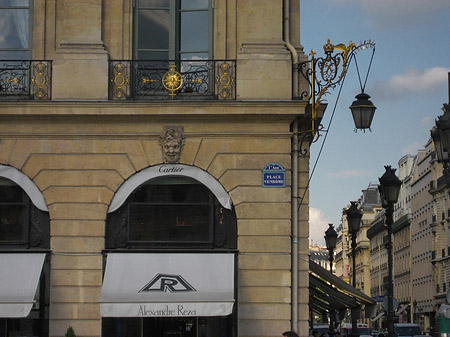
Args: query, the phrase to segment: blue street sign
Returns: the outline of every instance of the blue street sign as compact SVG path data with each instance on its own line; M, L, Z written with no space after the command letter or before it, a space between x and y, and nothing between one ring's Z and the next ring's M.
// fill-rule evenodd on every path
M286 171L280 164L276 163L270 163L266 165L262 171L262 186L265 187L285 187L286 183Z

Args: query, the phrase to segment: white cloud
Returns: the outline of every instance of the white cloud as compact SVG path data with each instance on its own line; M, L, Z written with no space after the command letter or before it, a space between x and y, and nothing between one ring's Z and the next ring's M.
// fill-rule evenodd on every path
M332 172L327 175L330 177L337 178L341 178L360 177L368 176L372 173L370 171L360 170L354 169L352 170L346 170L338 172Z
M340 4L346 4L352 6L360 6L367 17L368 22L372 25L379 28L398 27L410 27L430 22L432 19L432 14L443 10L450 9L450 2L447 0L434 0L430 1L418 0L330 0L333 2Z
M403 90L412 91L429 91L446 84L447 74L450 70L450 68L440 67L433 67L435 68L426 69L422 71L417 69L411 68L407 69L403 74L395 75L392 78L389 84L392 89L403 91Z
M435 117L425 117L421 119L420 124L422 127L428 130L434 125L435 121Z
M328 227L328 223L331 223L331 220L326 219L323 213L318 209L310 207L309 210L309 228L310 234L309 232L310 243L312 240L314 244L325 245L324 235Z
M388 98L397 98L400 94L423 93L431 92L433 91L447 86L448 73L450 68L440 67L428 68L430 69L421 70L414 68L408 68L403 73L394 75L389 81L381 82L376 83L373 88L374 96Z
M410 154L414 155L417 154L418 149L424 148L424 145L419 143L420 142L415 142L402 149L403 154Z

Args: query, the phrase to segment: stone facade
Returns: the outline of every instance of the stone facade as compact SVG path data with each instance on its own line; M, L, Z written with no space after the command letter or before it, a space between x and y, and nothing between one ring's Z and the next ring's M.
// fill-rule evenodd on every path
M98 302L102 286L103 252L105 245L105 222L109 205L119 187L141 170L163 163L159 138L162 130L167 126L175 125L184 127L185 143L178 163L193 166L205 171L216 179L231 197L237 218L238 265L237 270L237 330L239 336L273 336L290 329L297 330L301 336L308 336L308 195L309 155L299 158L298 172L292 172L292 125L298 122L301 128L309 128L305 112L307 101L292 100L292 60L283 37L283 1L238 0L215 1L214 16L214 58L237 60L236 87L237 100L197 101L108 101L108 59L130 59L132 42L132 0L35 0L33 8L33 59L53 60L52 101L4 101L0 110L0 164L16 168L32 180L44 196L50 215L50 277L49 336L63 336L69 326L73 327L77 336L102 336L102 321ZM260 171L270 162L280 163L286 170L286 188L262 188ZM299 38L299 2L290 0L291 41L303 58ZM297 285L291 283L292 225L298 228L299 265ZM303 196L297 223L292 224L292 174L299 176L298 194ZM292 287L298 287L297 326L292 326Z

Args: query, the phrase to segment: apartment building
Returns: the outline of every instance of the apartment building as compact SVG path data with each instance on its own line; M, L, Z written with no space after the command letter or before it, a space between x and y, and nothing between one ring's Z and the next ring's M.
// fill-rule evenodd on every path
M429 192L431 183L433 179L431 162L433 150L431 140L426 144L424 149L418 150L417 157L417 161L413 171L413 181L411 187L411 218L410 222L411 240L411 269L412 291L412 298L415 308L416 321L419 322L423 330L429 330L435 323L435 308L436 302L434 296L436 287L433 275L434 274L432 262L432 248L433 237L431 224L434 216L433 201L433 197Z
M413 322L412 311L412 299L411 272L411 234L410 230L411 208L411 186L413 182L413 178L412 173L414 168L416 157L411 155L406 155L398 161L398 177L402 182L398 201L395 206L394 213L394 217L395 221L392 227L393 237L393 258L394 296L400 304L396 313L398 317L399 322Z

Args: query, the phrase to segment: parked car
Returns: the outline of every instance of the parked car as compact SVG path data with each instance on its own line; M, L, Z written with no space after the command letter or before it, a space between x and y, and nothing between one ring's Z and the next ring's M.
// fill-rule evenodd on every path
M421 331L420 327L418 324L410 323L396 323L394 324L395 332L397 337L409 337L420 336L424 336Z

